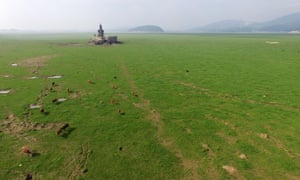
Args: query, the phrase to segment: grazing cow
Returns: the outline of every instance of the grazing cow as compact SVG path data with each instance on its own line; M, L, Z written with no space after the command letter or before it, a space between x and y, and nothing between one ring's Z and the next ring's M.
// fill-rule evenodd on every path
M67 87L67 92L70 93L71 93L70 89L68 88Z
M94 83L90 80L88 80L89 85L90 84L92 84Z
M54 103L58 102L58 99L56 98L52 100L52 103Z
M28 147L24 146L22 148L22 152L27 155L32 156L32 152Z
M110 103L113 104L115 103L115 100L113 99L111 99Z

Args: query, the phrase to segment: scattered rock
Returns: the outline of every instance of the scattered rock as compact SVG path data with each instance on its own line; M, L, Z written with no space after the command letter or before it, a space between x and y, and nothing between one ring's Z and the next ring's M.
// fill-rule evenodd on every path
M225 165L222 167L228 174L233 175L238 171L234 168L234 167L226 165Z
M208 145L209 144L202 144L201 146L204 152L206 152L210 151L210 149Z
M188 134L192 134L192 133L191 129L187 128L185 128L185 130Z
M269 135L264 133L260 133L262 134L259 134L259 137L263 139L269 139Z
M247 157L246 155L242 153L242 154L239 155L239 158L244 160L248 158Z

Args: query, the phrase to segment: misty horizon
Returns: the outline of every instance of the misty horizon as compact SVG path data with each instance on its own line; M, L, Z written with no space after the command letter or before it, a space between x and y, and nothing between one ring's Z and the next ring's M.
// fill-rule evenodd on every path
M156 0L148 2L141 2L137 0L104 0L100 1L94 0L51 0L45 0L42 2L38 0L28 0L25 2L21 0L2 0L0 8L0 29L10 30L11 29L29 31L69 31L88 32L95 31L100 23L108 30L126 29L142 25L156 25L161 27L167 31L179 31L202 26L219 21L226 20L242 20L252 22L262 22L271 20L286 15L299 12L300 4L299 0L274 0L272 3L255 0L245 0L242 2L238 0L202 0L204 1L191 0L187 3L179 0L164 0L163 2Z

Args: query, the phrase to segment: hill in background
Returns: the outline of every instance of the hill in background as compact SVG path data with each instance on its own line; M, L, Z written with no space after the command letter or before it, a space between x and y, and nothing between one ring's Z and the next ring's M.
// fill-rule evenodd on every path
M190 30L190 31L195 32L285 32L300 31L300 13L295 13L289 15L280 17L270 21L260 23L254 22L249 22L241 20L230 20L220 21Z
M145 26L140 26L130 29L129 28L129 32L136 32L151 33L161 33L165 31L160 27L155 25L143 25Z

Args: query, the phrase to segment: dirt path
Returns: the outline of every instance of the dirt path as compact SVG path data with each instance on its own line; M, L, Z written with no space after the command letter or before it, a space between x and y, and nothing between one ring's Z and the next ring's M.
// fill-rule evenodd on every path
M197 180L200 178L197 171L199 162L195 161L185 158L183 154L176 144L174 139L172 139L172 137L167 138L163 137L164 131L164 124L162 120L161 119L161 114L155 109L151 108L151 101L147 99L144 98L144 94L143 93L135 84L135 83L131 77L130 73L127 68L123 63L120 68L124 76L127 80L130 87L131 91L137 94L140 101L139 103L133 103L134 106L142 110L147 114L146 118L148 119L156 126L157 130L157 136L160 143L163 146L171 152L175 154L181 161L184 168L184 179L193 179Z

